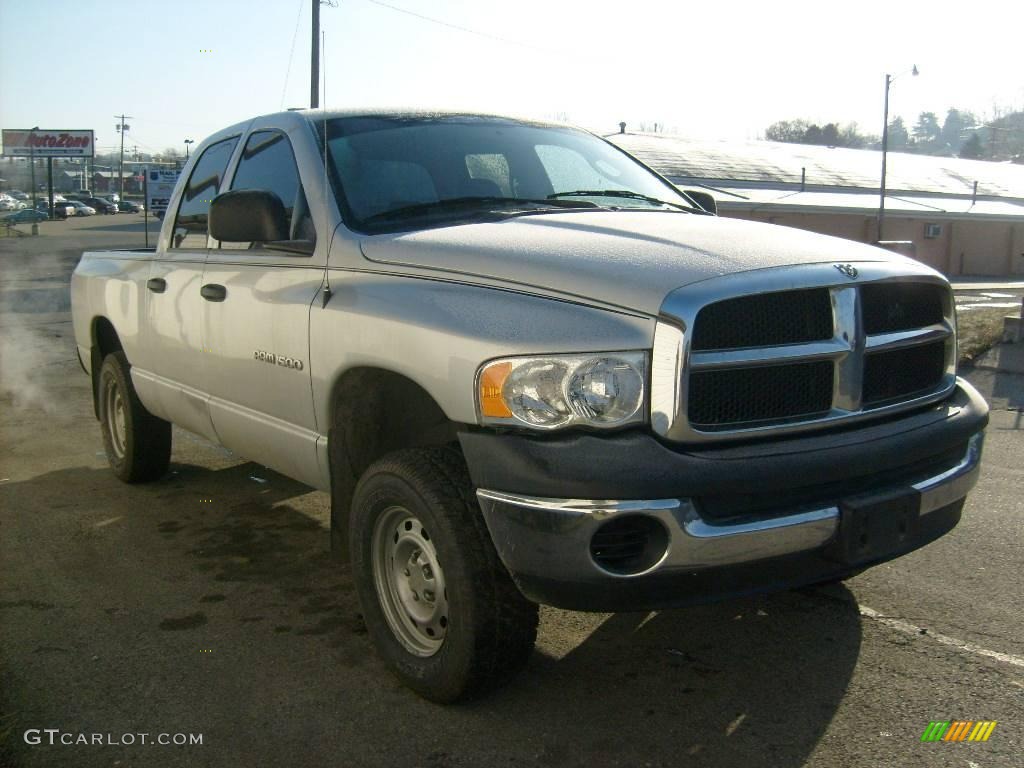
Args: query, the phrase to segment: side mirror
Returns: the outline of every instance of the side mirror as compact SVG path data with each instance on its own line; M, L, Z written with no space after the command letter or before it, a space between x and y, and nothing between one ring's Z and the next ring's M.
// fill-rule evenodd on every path
M692 190L684 190L686 195L688 196L704 210L714 215L717 215L717 204L715 198L708 192Z
M210 235L216 240L237 243L248 242L265 243L289 239L286 213L283 203L277 195L270 191L258 190L234 190L217 195L211 202L208 219Z

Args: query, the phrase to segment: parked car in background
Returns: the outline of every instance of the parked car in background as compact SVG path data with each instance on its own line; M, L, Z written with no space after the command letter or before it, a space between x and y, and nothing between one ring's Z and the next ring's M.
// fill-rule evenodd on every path
M122 200L118 205L119 212L141 213L145 210L142 204L134 201Z
M11 211L18 210L17 201L12 198L0 198L0 211Z
M17 200L24 201L29 199L30 195L20 190L12 189L7 192L8 195Z
M74 207L74 216L91 216L97 213L96 209L78 200L69 200L66 204Z
M75 209L67 200L54 201L53 209L55 218L65 219L75 215ZM47 212L49 207L49 201L45 198L37 201L36 210Z
M2 221L8 224L36 222L48 220L47 214L42 211L31 209L25 209L10 214L3 217Z
M102 197L89 197L87 198L80 198L81 201L95 209L97 213L110 214L114 214L118 213L118 205L110 200Z

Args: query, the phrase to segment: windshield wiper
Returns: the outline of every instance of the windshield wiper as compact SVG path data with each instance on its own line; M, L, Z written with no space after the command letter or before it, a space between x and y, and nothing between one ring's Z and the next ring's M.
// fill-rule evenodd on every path
M547 207L570 208L594 208L599 206L592 202L548 199L537 199L490 196L465 196L467 197L450 198L429 202L407 205L368 216L362 221L369 223L466 209L478 209L492 210L496 206L521 205L539 205Z
M548 200L564 197L615 197L640 200L655 204L669 206L684 211L694 213L694 209L684 204L671 202L628 190L577 190L573 191L556 193L548 196Z

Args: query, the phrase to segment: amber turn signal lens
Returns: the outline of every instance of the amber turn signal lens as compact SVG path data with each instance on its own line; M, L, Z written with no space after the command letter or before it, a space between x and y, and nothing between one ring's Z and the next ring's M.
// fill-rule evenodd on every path
M510 373L513 366L508 361L487 366L482 372L479 381L479 397L482 416L504 418L511 417L512 413L504 401L502 394L504 384Z

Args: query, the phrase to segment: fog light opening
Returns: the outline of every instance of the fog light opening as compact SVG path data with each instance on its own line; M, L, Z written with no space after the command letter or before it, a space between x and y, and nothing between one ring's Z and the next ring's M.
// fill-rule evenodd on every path
M593 535L590 544L591 557L599 568L615 575L633 575L645 572L661 561L667 551L669 538L667 530L659 520L645 515L623 515L617 516L600 526Z

